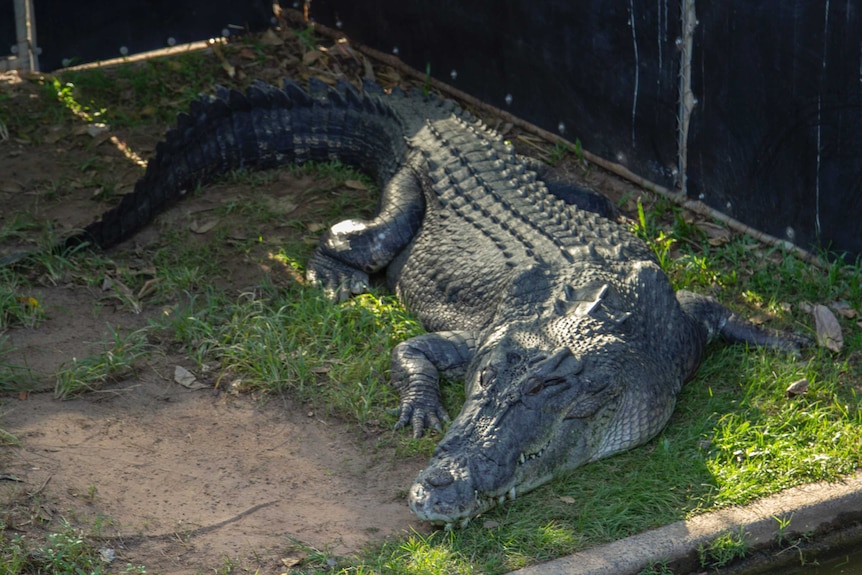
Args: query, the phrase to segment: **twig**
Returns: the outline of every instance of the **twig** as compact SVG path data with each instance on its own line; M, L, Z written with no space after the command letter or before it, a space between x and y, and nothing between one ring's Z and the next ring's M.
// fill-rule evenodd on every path
M28 493L28 497L31 498L35 497L37 495L42 491L43 491L51 479L52 479L53 475L49 475L45 480L41 486L35 491L31 493Z
M232 517L216 523L194 529L182 534L186 539L208 533L238 521L262 509L278 503L280 500L274 500L256 505ZM101 540L121 540L128 543L141 540L153 540L177 538L181 543L185 544L182 538L178 532L171 532L160 534L135 536L119 535L110 536L98 538Z

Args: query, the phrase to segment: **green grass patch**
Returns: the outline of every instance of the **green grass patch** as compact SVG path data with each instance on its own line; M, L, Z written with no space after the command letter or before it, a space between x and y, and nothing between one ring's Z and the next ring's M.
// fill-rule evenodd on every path
M0 572L9 575L20 575L44 573L55 575L106 575L110 573L126 575L147 573L143 566L128 564L124 566L108 565L107 558L113 559L113 550L106 548L97 549L84 535L64 521L61 530L47 535L44 541L39 542L33 541L22 535L10 535L0 532Z
M132 375L135 371L137 362L150 352L146 337L146 332L141 330L124 335L110 327L111 339L102 343L104 349L99 353L79 359L74 358L57 372L54 394L57 399L67 399L82 393L100 390L106 383L120 381Z
M232 302L223 294L213 292L193 297L186 303L167 309L156 325L176 341L180 341L199 364L217 361L221 367L220 386L228 378L244 390L274 393L289 392L304 401L310 401L361 424L387 417L385 407L397 406L395 393L387 382L390 350L396 343L421 332L420 325L399 306L392 295L366 294L335 306L318 290L295 284L282 290L267 286L259 290L242 294Z
M698 549L698 553L700 561L702 567L717 569L725 566L735 560L744 558L749 548L747 535L742 528L735 532L732 531L724 533L708 544L701 544Z
M109 69L99 67L61 72L45 84L49 94L53 95L71 112L90 121L97 120L115 127L130 127L149 122L169 123L173 121L177 113L186 110L190 101L201 93L210 92L218 79L224 85L223 71L216 61L203 52L191 52L169 58L150 59Z

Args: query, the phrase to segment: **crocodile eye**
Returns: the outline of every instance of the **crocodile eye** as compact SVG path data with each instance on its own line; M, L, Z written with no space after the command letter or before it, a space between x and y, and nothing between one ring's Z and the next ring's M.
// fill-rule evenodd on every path
M541 381L537 381L527 392L528 395L535 395L539 393L544 390L545 386L545 382Z

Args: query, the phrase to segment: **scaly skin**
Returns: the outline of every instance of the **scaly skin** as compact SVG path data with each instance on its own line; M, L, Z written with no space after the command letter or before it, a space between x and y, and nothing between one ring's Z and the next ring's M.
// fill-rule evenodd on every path
M696 371L708 341L720 334L731 340L792 350L806 343L803 338L766 331L740 319L712 299L686 292L675 293L646 246L619 224L589 210L608 211L602 197L555 179L551 187L579 205L567 203L550 194L536 162L516 156L510 145L451 102L415 93L384 93L376 84L367 84L362 95L343 83L335 90L313 81L307 93L288 81L281 90L258 83L245 94L219 89L214 97L202 97L167 135L134 192L66 244L88 241L105 248L128 237L189 190L239 166L264 168L285 162L338 159L375 175L383 189L379 213L373 220L345 220L328 230L308 265L308 280L321 286L334 301L366 290L369 275L385 269L389 285L431 333L402 342L393 351L392 381L400 393L399 427L410 426L417 437L428 428L442 429L448 417L439 399L440 372L465 378L466 402L409 492L409 505L420 518L436 523L459 524L495 504L543 484L555 474L644 443L661 430L672 412L679 389Z

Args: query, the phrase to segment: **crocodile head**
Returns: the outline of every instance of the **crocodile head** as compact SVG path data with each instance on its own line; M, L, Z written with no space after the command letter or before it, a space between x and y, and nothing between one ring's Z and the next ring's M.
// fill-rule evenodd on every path
M419 518L436 524L457 525L495 505L547 482L557 474L603 456L632 446L628 424L620 427L618 413L630 401L622 396L626 383L639 359L615 337L601 337L588 344L547 336L557 330L526 330L512 323L481 345L468 370L466 401L461 411L437 446L427 468L422 471L411 488L408 497L410 507Z

